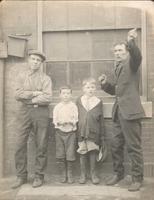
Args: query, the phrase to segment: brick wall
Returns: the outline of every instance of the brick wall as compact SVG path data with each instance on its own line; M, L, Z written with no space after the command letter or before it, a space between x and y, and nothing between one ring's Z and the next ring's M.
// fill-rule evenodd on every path
M9 56L5 61L5 73L4 77L5 83L5 98L4 100L5 106L4 121L5 119L4 132L4 139L5 137L4 145L5 149L4 150L4 171L5 175L10 175L15 174L14 165L14 153L16 137L16 131L17 123L16 116L17 104L14 98L16 79L17 74L26 67L25 64L25 59ZM7 1L2 3L1 8L1 24L3 28L2 30L3 34L3 39L8 40L8 35L21 34L31 34L27 37L28 39L28 48L30 49L37 48L37 22L36 18L37 14L37 2L34 1L30 3L26 1L22 2L17 1L13 2Z
M14 163L14 155L16 136L16 129L17 123L16 116L17 104L14 98L14 94L15 82L17 74L26 67L24 59L16 58L10 56L6 59L5 66L5 117L5 131L4 135L5 139L4 143L5 149L4 148L5 160L4 164L5 168L5 175L7 176L15 174ZM34 48L37 46L36 13L36 4L31 2L32 3L25 2L21 4L17 7L16 2L12 3L13 2L4 4L4 11L7 6L7 12L4 14L3 12L3 36L6 40L9 33L27 32L33 33L29 41L30 48ZM145 165L145 174L148 176L154 176L154 117L151 119L147 119L143 120L143 149ZM154 88L154 37L154 20L153 22L154 16L152 10L148 9L147 16L147 57L148 79L148 100L151 101L153 100L152 88ZM55 163L55 147L54 134L51 127L49 128L50 134L49 145L48 149L49 159L48 165L47 172L52 174L57 173ZM35 150L34 143L32 135L29 140L29 168L31 173L33 173L34 159ZM112 162L110 150L109 149L109 154L107 159L102 168L101 164L99 167L103 171L108 172L112 170ZM108 143L108 146L110 146L110 140L112 132L112 123L110 119L106 121L106 135ZM10 18L14 19L14 23L10 22ZM78 161L76 165L76 169L78 172ZM128 157L126 155L126 162L128 161ZM12 12L14 8L17 12Z
M151 7L151 9L148 9L147 14L147 59L148 77L148 101L153 101L154 99L154 92L152 92L152 88L154 88L154 23L153 18L154 20L154 14ZM148 119L144 121L143 126L143 147L145 166L145 173L149 176L154 176L154 103L152 108L153 112L153 116L152 119Z

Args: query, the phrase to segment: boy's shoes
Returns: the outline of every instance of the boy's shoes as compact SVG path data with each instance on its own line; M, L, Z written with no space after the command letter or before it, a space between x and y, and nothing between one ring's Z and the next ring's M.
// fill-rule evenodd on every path
M61 170L60 168L61 173L60 182L62 183L66 183L67 181L67 175L65 166L61 165ZM64 163L63 162L63 164L64 164Z
M67 175L68 181L66 181L70 184L74 183L73 174L73 170L72 172L73 168L73 162L71 161L67 161Z
M135 192L135 191L139 191L142 185L142 183L140 182L132 182L132 183L128 189L128 191Z
M73 175L72 170L72 166L68 166L67 173L67 182L70 184L74 183Z
M66 181L70 184L74 183L74 181L73 176L68 176L68 181Z
M100 181L98 177L94 174L91 175L92 183L95 184L99 184Z
M107 181L106 185L111 185L109 186L117 184L118 182L124 178L124 176L121 176L115 175L108 181Z
M44 181L42 178L37 177L35 178L34 179L32 186L34 188L36 188L42 186Z
M26 183L27 183L27 178L24 178L18 177L15 182L12 186L12 187L10 188L15 189Z
M86 182L86 176L81 174L79 181L80 184L85 184Z
M66 161L63 159L59 159L59 161L57 163L58 169L59 167L60 178L59 182L62 183L66 183L67 181L67 176L66 165Z

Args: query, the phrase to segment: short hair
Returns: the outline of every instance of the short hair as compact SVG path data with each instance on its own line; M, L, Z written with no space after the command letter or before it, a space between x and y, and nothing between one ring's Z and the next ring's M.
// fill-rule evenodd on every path
M120 45L124 45L127 51L128 51L128 47L127 43L123 41L124 42L119 42L114 44L113 47L114 48L119 45L122 46Z
M96 84L96 80L92 77L87 77L89 78L85 78L82 82L82 86L84 86L88 83L97 85Z
M67 89L65 90L70 90L72 94L72 88L68 85L63 85L65 86L61 86L59 90L60 94L62 92L60 91Z

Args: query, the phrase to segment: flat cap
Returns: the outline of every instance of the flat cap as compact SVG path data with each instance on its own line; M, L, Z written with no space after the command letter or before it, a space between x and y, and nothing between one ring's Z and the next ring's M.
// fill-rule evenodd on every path
M30 50L28 53L28 55L36 55L40 56L43 60L43 62L46 58L44 53L38 50Z

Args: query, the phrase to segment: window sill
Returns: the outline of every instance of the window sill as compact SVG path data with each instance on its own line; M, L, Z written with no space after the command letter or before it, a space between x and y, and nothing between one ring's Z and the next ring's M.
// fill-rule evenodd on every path
M105 102L103 103L104 117L107 118L111 118L112 116L112 109L114 102ZM152 102L148 101L142 101L142 105L144 109L145 113L145 118L152 118ZM50 116L52 119L52 114L53 108L55 105L55 103L52 103L50 106Z
M142 101L142 105L144 109L145 113L145 118L152 118L152 102L146 101ZM111 118L112 116L112 108L114 103L103 103L104 111L104 117L107 118Z

